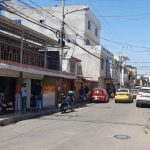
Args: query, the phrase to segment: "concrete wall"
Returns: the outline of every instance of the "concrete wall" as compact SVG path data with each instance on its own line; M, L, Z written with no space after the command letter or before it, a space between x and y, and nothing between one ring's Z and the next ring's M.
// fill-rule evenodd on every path
M74 53L75 57L79 58L79 59L83 61L81 63L82 67L83 75L89 80L93 80L98 81L98 79L100 76L100 59L96 57L95 56L97 56L99 57L100 56L100 52L98 52L93 49L93 51L89 48L89 52L93 53L95 55L94 57L93 55L92 55L87 52L86 53L82 50L83 52L79 54L80 53ZM87 49L88 51L88 48L86 48Z

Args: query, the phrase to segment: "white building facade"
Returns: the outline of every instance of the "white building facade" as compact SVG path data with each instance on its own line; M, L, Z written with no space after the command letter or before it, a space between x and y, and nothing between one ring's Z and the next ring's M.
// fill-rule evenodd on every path
M105 78L111 78L112 74L112 68L110 64L113 58L113 54L101 47L100 42L100 32L101 26L99 21L89 8L86 6L79 5L81 6L65 6L64 19L65 22L64 27L65 36L64 39L65 43L70 49L63 49L63 71L70 72L75 71L77 75L78 75L88 81L98 84L103 87L105 87ZM13 20L21 20L21 24L22 24L39 32L54 39L59 40L59 34L57 35L56 33L60 33L62 26L62 7L48 7L43 9L39 9L36 11L30 8L24 8L20 6L13 3L12 6L19 10L24 14L33 18L41 25L43 26L47 25L54 28L55 34L49 30L42 27L16 15L13 15L9 13L5 14L5 15ZM70 65L73 61L74 65ZM71 66L75 66L73 70ZM66 42L71 40L71 43ZM76 58L76 61L72 58ZM106 63L105 65L102 63ZM107 68L110 67L110 69Z

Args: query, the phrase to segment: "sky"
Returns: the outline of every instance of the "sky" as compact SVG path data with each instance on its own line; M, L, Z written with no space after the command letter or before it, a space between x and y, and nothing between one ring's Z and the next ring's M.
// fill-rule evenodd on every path
M126 56L130 59L127 63L132 65L133 66L137 67L138 74L150 75L150 29L149 31L150 25L150 0L66 0L65 3L67 5L87 5L92 11L99 20L101 24L100 37L100 43L115 55L119 56L120 55ZM61 0L31 0L41 6L52 6L56 5L60 6L61 4ZM27 3L29 3L29 0L21 0Z

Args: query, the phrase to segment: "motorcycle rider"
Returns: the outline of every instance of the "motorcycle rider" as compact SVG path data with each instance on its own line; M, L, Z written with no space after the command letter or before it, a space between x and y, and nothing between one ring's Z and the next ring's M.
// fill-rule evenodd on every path
M68 97L67 98L70 105L70 106L74 106L73 105L76 95L74 90L69 90L68 93Z
M60 108L61 112L64 112L68 110L74 111L74 101L76 97L76 94L74 90L69 90L67 96L68 97L63 96L63 100L61 105Z

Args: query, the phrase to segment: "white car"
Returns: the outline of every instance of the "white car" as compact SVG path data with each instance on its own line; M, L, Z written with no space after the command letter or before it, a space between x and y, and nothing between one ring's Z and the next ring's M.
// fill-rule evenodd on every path
M146 105L144 104L149 105L150 105L150 87L141 87L138 92L136 98L136 107L140 107L142 105Z

